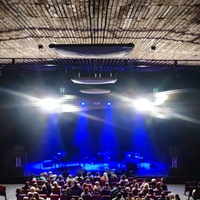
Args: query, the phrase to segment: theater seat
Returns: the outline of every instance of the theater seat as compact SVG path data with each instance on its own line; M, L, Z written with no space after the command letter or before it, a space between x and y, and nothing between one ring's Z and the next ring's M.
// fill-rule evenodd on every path
M25 196L26 198L26 194L20 194L17 196L17 200L23 200L24 198Z
M92 196L92 200L100 200L101 199L101 195L99 194L93 194Z
M4 196L5 198L5 200L6 200L6 186L0 185L0 196Z
M102 195L102 200L111 200L112 199L111 195Z
M80 195L73 195L72 194L71 199L74 198L76 200L78 200L79 196Z
M68 199L68 197L67 196L62 194L60 197L60 200L70 200L72 199Z
M82 196L83 200L92 200L92 197L90 196Z
M39 194L39 197L41 197L45 199L47 199L47 195L45 194Z
M58 200L60 196L57 194L51 194L50 197L51 200Z

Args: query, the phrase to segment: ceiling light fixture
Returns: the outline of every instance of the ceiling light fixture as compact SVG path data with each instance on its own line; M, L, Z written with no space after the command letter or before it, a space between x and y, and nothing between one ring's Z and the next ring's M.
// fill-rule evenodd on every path
M73 57L78 58L76 57L85 58L103 58L107 57L112 58L116 58L127 56L133 50L134 46L134 44L130 44L132 43L128 44L50 44L49 47L59 55L62 56Z
M110 93L111 90L103 89L98 89L94 88L96 89L84 89L80 90L81 93L88 94L106 94Z
M94 85L107 84L114 84L117 80L117 78L111 77L77 77L75 78L71 78L71 80L73 83L80 84Z

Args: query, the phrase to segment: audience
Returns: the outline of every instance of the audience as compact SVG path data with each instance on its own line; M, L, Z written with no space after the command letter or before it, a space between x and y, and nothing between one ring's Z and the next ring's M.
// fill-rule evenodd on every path
M92 195L97 194L102 195L100 196L106 195L110 196L111 199L116 200L150 200L148 199L165 200L169 199L172 200L181 200L178 194L173 195L173 194L166 195L165 191L167 188L166 180L164 177L159 180L154 178L152 178L150 182L145 178L141 184L140 179L132 177L132 179L128 179L127 174L122 174L120 178L113 172L111 172L110 176L105 172L101 175L98 171L94 177L90 172L83 176L83 174L79 172L74 178L70 173L66 179L61 175L57 176L57 175L50 172L48 174L45 172L38 175L38 180L46 180L43 185L38 185L37 180L33 174L30 176L24 186L16 189L16 197L18 198L21 193L22 195L25 191L29 191L24 194L27 194L24 200L44 200L40 197L40 193L49 197L52 195L50 194L55 194L67 196L67 199L71 199L72 196L75 195L79 196L79 200L81 200L87 197L92 197ZM195 196L195 192L198 188L193 191L193 196L194 200L196 200ZM115 180L115 185L111 180ZM64 184L59 185L62 181ZM109 183L109 176L111 181ZM55 181L52 180L56 177ZM99 181L95 180L98 179Z

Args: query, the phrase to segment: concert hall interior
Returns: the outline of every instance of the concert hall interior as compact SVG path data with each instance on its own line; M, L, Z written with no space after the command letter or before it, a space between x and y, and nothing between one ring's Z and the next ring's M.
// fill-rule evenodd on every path
M57 174L74 174L79 171L84 172L109 172L114 171L119 174L132 171L135 176L168 177L184 180L200 178L200 153L199 149L200 141L200 29L199 0L156 0L152 1L146 0L52 0L2 0L0 7L0 159L0 183L8 177L25 177L51 171Z
M53 75L50 80L44 77L41 85L41 78L36 76L31 77L15 73L15 76L5 76L0 80L7 88L1 88L1 120L1 129L2 135L1 144L3 165L1 165L1 176L27 176L33 173L38 174L44 171L53 171L59 173L74 173L80 170L93 172L113 171L120 173L131 170L138 176L165 176L190 177L198 175L198 163L196 159L199 153L197 149L199 142L199 100L199 80L197 77L195 88L191 83L188 74L179 79L174 74L161 76L153 73L148 75L148 80L145 76L135 74L127 75L117 73L118 81L112 88L112 93L104 95L100 94L89 96L77 94L78 86L74 84L72 88L71 79L66 82L68 94L61 94ZM43 99L44 94L34 96L33 91L39 88L40 92L47 93L51 82L51 97L55 98L52 105L53 99ZM163 104L156 104L159 95L166 97ZM69 109L76 107L75 111L64 109L69 104ZM148 103L140 98L142 97L148 99ZM59 101L59 106L54 102ZM195 79L195 73L191 78Z

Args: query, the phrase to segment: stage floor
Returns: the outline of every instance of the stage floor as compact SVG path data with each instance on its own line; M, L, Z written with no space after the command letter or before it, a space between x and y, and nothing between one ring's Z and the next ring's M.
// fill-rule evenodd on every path
M120 174L124 171L127 171L126 163L122 162L111 162L107 163L101 162L96 163L90 162L68 162L62 163L52 164L50 160L48 161L47 159L47 161L31 163L27 163L24 167L24 174L25 176L29 176L31 174L39 175L41 172L45 172L52 171L57 174L69 173L73 175L74 175L79 171L89 171L93 173L99 171L97 172L102 172L107 171L109 174L112 170ZM134 170L134 175L137 176L168 176L169 170L169 168L167 164L165 164L157 162L150 163L144 162L146 163L141 163L137 166L137 170Z

